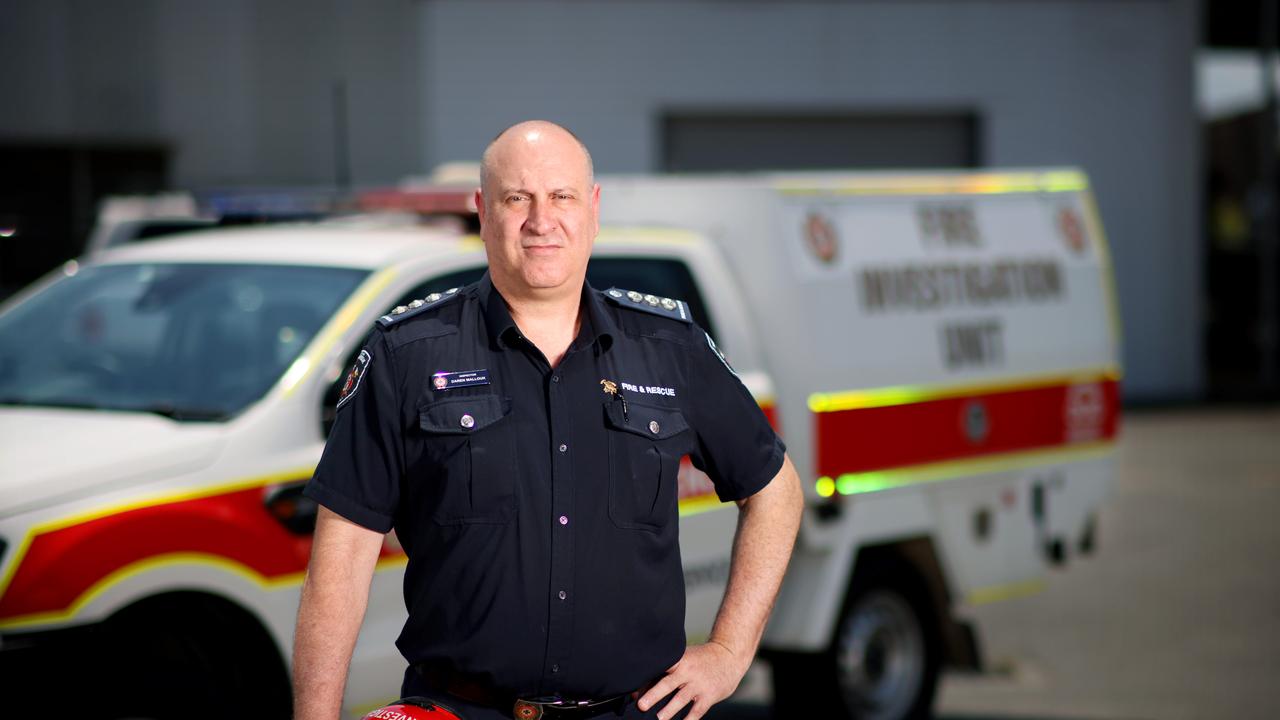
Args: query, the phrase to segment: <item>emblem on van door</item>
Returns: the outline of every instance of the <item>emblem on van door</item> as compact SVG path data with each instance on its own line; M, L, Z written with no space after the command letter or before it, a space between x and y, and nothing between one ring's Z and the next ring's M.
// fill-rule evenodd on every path
M804 235L806 245L812 254L821 262L825 264L830 264L835 260L838 253L838 238L832 222L822 214L812 211L805 220Z
M967 438L972 444L980 444L988 437L990 429L990 423L988 414L985 404L979 401L971 401L964 406L963 415L964 430Z
M1068 442L1081 442L1095 440L1103 436L1106 417L1106 399L1102 385L1098 383L1073 384L1068 387L1064 405L1064 417Z

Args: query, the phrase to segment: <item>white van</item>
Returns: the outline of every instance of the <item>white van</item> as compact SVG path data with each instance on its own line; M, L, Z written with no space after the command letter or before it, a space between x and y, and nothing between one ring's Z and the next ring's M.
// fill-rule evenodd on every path
M954 617L965 606L1038 590L1046 566L1094 548L1097 511L1108 490L1119 413L1120 335L1107 245L1084 174L1072 169L1007 173L890 174L886 173L606 178L602 183L602 221L613 224L667 225L696 231L716 245L725 267L698 277L723 350L775 416L806 487L808 506L797 549L762 644L773 663L776 701L780 707L813 707L815 691L833 710L873 718L907 717L929 707L940 664L975 666L980 660L971 632ZM682 528L688 580L724 575L724 553L707 551L732 520L704 534L695 521ZM720 591L719 583L690 582L689 630L708 628Z
M796 553L763 643L784 718L826 707L829 716L904 718L929 708L941 665L978 665L977 643L962 618L964 606L1036 590L1047 566L1094 546L1094 519L1106 492L1118 416L1118 337L1105 242L1082 174L1061 170L995 174L602 178L604 224L588 274L590 282L685 300L781 432L805 482L808 506ZM474 280L483 269L483 249L473 235L366 220L214 230L109 248L65 267L0 307L0 674L11 680L7 708L43 707L69 665L97 668L89 689L102 712L148 717L175 698L229 715L253 701L260 714L288 714L288 652L315 511L299 491L319 459L341 379L376 318L408 300ZM678 479L689 642L707 637L727 578L736 506L718 503L708 479L685 462ZM392 643L405 617L400 586L404 557L392 534L384 546L346 692L345 711L357 716L396 697L403 664Z

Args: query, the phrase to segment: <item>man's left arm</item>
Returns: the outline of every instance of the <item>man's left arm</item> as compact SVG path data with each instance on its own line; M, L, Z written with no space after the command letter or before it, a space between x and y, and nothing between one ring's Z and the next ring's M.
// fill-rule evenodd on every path
M785 457L781 469L766 486L746 499L739 500L740 514L734 540L728 585L708 643L688 647L681 660L669 669L666 675L643 695L637 703L644 712L674 690L676 694L658 714L659 720L669 720L686 705L692 704L687 720L698 720L715 704L733 694L752 662L777 595L796 539L804 502L798 476L789 458Z

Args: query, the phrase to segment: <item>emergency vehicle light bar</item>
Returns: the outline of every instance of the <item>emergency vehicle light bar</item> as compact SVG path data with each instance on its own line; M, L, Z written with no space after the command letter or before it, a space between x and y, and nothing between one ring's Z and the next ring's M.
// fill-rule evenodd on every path
M218 191L195 194L196 204L202 215L222 221L227 218L252 218L264 220L279 220L323 217L354 209L354 204L343 192L333 190L297 189L274 190Z
M364 211L404 211L422 214L440 214L473 215L477 212L474 200L474 190L445 188L439 189L405 190L378 190L361 193L357 199L359 208Z
M201 215L218 219L229 218L249 218L261 221L299 219L320 219L344 214L386 212L407 212L425 215L476 215L473 190L453 186L426 186L406 189L378 189L353 192L333 189L291 188L260 190L228 190L199 193L194 197Z

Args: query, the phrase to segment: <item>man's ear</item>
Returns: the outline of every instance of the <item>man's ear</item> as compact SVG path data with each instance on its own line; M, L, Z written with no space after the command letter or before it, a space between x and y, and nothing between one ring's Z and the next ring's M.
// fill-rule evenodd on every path
M485 221L485 208L483 194L481 188L476 188L474 195L474 201L479 222L482 226Z
M598 235L599 231L599 214L600 192L600 186L598 183L593 186L591 194L591 205L595 234Z

